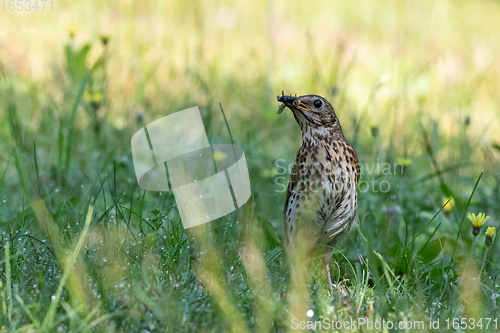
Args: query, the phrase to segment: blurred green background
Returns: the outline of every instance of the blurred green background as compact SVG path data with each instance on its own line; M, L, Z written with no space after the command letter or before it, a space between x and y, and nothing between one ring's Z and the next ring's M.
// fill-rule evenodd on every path
M0 6L0 227L2 233L0 261L0 332L70 332L290 331L290 318L350 320L360 318L421 321L441 320L441 331L448 331L445 319L499 317L496 236L490 248L484 245L484 227L474 243L467 214L483 212L490 217L485 226L498 226L500 125L499 2L490 0L380 1L100 1L55 1L42 11L10 10L8 1ZM289 171L282 168L293 162L301 141L300 130L289 111L276 116L276 95L284 93L322 95L333 104L346 136L357 151L363 171L358 206L360 225L337 247L334 277L348 289L347 300L328 293L318 256L314 259L310 280L293 287L282 231L282 214ZM198 230L184 231L171 193L145 192L138 188L130 150L130 137L143 126L170 113L198 105L211 143L231 143L228 126L236 143L246 152L253 197L243 208ZM313 310L313 317L306 318L306 310ZM491 323L485 331L496 331Z

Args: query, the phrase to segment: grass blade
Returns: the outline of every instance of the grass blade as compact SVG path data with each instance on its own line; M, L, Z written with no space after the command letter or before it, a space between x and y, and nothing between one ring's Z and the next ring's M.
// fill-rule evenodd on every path
M484 173L484 169L479 176L475 184L470 196L463 214L458 233L456 238L454 247L451 258L450 264L448 268L448 274L452 266L454 257L458 243L459 238L467 212L469 206L472 198L481 179Z
M89 205L89 207L85 221L85 224L78 241L73 252L69 257L66 262L66 266L62 277L60 282L54 299L51 304L48 312L44 320L42 327L42 332L47 330L47 329L51 328L52 323L55 312L59 304L63 288L72 270L72 267L79 253L84 241L86 235L88 231L91 220L92 219L93 207Z
M8 307L8 314L9 322L13 321L12 320L12 310L13 306L12 297L11 274L10 255L10 241L6 241L4 252L5 254L6 286L7 291Z
M76 116L77 109L82 97L87 83L89 78L90 73L91 72L87 71L84 76L80 83L79 89L71 112L68 131L68 136L66 146L66 152L65 171L68 172L71 159L71 154L72 144L74 132L74 124Z

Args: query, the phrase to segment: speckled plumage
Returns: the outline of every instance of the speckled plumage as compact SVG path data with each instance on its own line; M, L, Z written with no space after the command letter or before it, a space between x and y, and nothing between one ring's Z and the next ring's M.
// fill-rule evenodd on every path
M356 225L358 218L356 209L357 205L357 185L359 178L359 167L357 153L344 137L341 126L333 108L327 100L317 95L308 95L296 97L281 95L277 99L291 109L302 131L302 144L297 154L295 163L291 172L287 193L284 214L284 227L289 243L293 243L297 228L306 227L312 231L310 248L314 248L318 245L327 245L323 259L327 275L330 292L333 292L329 270L329 262L333 248L340 237L349 231Z

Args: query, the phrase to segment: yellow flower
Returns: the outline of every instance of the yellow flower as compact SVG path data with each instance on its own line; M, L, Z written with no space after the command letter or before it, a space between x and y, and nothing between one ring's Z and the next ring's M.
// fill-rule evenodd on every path
M473 227L477 228L481 228L490 217L488 216L485 217L484 213L479 213L477 216L473 213L469 213L468 218L470 219L473 226Z
M492 240L495 234L496 230L496 228L494 227L488 227L486 232L485 233L486 238L485 241L486 246L490 246L492 244Z
M273 177L278 174L278 170L275 168L271 169L267 169L261 170L260 175L260 176L264 178L268 178Z
M225 152L221 151L215 151L213 154L213 159L217 162L222 161L226 159L227 155Z
M85 92L84 97L84 99L90 102L100 102L102 99L102 94L98 93L94 93L92 94L88 92Z
M473 227L473 235L476 236L479 234L481 228L490 217L489 216L485 216L483 213L479 213L477 216L473 213L469 213L468 217L470 220Z
M68 29L68 33L71 38L75 37L78 32L78 27L74 26L70 26Z
M455 202L453 198L451 197L447 197L443 198L443 203L444 207L443 210L447 213L451 212L451 211L455 205Z
M412 162L413 161L409 158L396 158L395 160L397 164L401 164L404 168L405 167L409 166Z

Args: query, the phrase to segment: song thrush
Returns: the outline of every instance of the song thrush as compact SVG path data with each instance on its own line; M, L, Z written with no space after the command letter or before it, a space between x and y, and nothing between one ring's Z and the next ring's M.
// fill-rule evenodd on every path
M358 220L357 210L357 185L360 173L357 154L355 150L344 137L342 129L333 107L327 100L320 96L314 95L307 95L296 97L283 94L277 98L282 104L277 113L281 113L286 106L291 110L302 131L302 143L297 155L290 177L284 210L284 227L289 246L296 240L297 229L309 229L308 248L313 250L320 245L326 245L323 255L323 262L327 276L329 291L333 294L332 284L330 275L329 262L332 256L333 248L341 236L345 234L355 226Z

